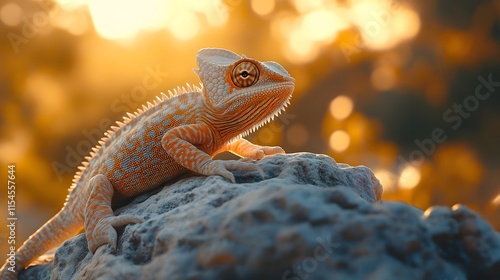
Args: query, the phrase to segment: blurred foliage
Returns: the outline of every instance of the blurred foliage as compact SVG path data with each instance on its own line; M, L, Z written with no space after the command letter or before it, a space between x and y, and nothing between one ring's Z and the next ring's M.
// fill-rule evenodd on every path
M180 0L36 1L0 1L0 124L0 152L1 174L7 174L6 164L15 163L17 167L17 213L19 218L18 241L24 240L61 207L76 168L108 127L126 113L153 99L158 93L186 83L199 83L194 73L196 52L202 47L221 47L259 59L279 61L296 79L297 84L291 107L285 114L248 138L260 144L283 146L287 152L327 153L338 161L354 165L363 164L373 169L385 188L384 199L405 201L423 209L436 205L466 204L489 220L496 229L500 230L500 86L493 84L500 82L500 1L322 0L230 0L184 1ZM6 233L2 227L0 247L5 248ZM2 193L0 205L7 205ZM486 87L487 80L495 81Z

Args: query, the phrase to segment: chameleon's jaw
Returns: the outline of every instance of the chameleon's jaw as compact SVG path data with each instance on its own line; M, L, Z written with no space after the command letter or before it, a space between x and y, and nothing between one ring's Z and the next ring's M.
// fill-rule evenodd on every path
M276 108L268 113L267 111L264 116L261 120L256 122L251 126L239 134L226 142L231 143L254 132L266 124L272 121L276 117L280 115L286 108L290 104L290 100L294 89L294 82L293 78L288 82L280 83L278 92L282 93L276 96L275 100L278 99L284 100L277 105L273 104L275 106L266 106L266 103L256 107L257 110L264 110L264 112L272 108ZM272 99L272 93L266 93L265 99ZM255 122L255 119L250 120ZM261 116L263 114L258 114Z

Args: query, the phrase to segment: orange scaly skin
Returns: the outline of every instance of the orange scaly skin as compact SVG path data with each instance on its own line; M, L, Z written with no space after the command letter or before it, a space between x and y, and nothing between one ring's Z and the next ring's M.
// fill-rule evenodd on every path
M264 156L285 152L279 147L266 147L255 145L242 138L272 119L282 111L288 103L294 88L294 79L276 62L263 62L237 55L224 49L203 49L198 52L197 63L200 69L195 71L201 79L202 87L179 88L168 96L163 94L154 105L150 103L134 114L130 114L109 131L83 164L75 178L64 207L27 240L16 252L14 266L7 260L0 273L0 279L16 279L18 272L44 253L77 233L84 227L90 253L94 253L99 246L107 244L116 249L117 237L115 227L142 222L139 218L126 215L114 217L111 202L114 197L128 198L156 188L166 181L174 180L190 170L207 176L219 175L234 183L235 179L230 170L254 171L264 174L255 164L249 162L213 160L213 156L224 151L230 151L240 156L261 160Z

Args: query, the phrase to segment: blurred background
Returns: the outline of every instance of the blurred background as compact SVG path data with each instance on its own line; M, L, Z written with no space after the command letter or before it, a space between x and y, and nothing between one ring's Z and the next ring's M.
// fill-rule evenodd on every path
M433 205L465 204L487 219L497 231L500 227L500 1L404 0L201 0L64 0L58 1L0 0L0 175L2 186L0 218L6 222L7 164L16 164L16 186L17 246L62 207L73 176L84 157L113 122L175 86L200 82L193 72L197 50L206 47L220 47L264 61L273 60L283 65L297 81L291 106L283 115L248 138L261 145L281 145L288 152L307 152L328 154L340 162L371 167L385 188L383 199L404 201L424 210ZM0 251L6 252L7 228L0 228Z

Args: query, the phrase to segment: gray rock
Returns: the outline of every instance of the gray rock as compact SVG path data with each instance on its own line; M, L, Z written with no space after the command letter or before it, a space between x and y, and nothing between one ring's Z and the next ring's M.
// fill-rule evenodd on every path
M431 208L425 212L403 203L395 202L379 202L383 188L368 168L337 164L328 156L303 153L271 156L256 162L265 172L267 178L263 181L257 174L234 172L239 184L232 184L217 176L211 177L196 176L180 180L139 197L123 208L116 210L116 214L133 214L144 219L143 223L118 228L119 240L117 251L113 252L108 246L101 246L93 256L88 252L85 235L81 234L68 240L59 247L52 262L30 267L22 273L20 279L45 279L49 274L54 279L339 279L436 279L444 280L477 279L500 279L500 234L496 232L480 217L464 206Z

